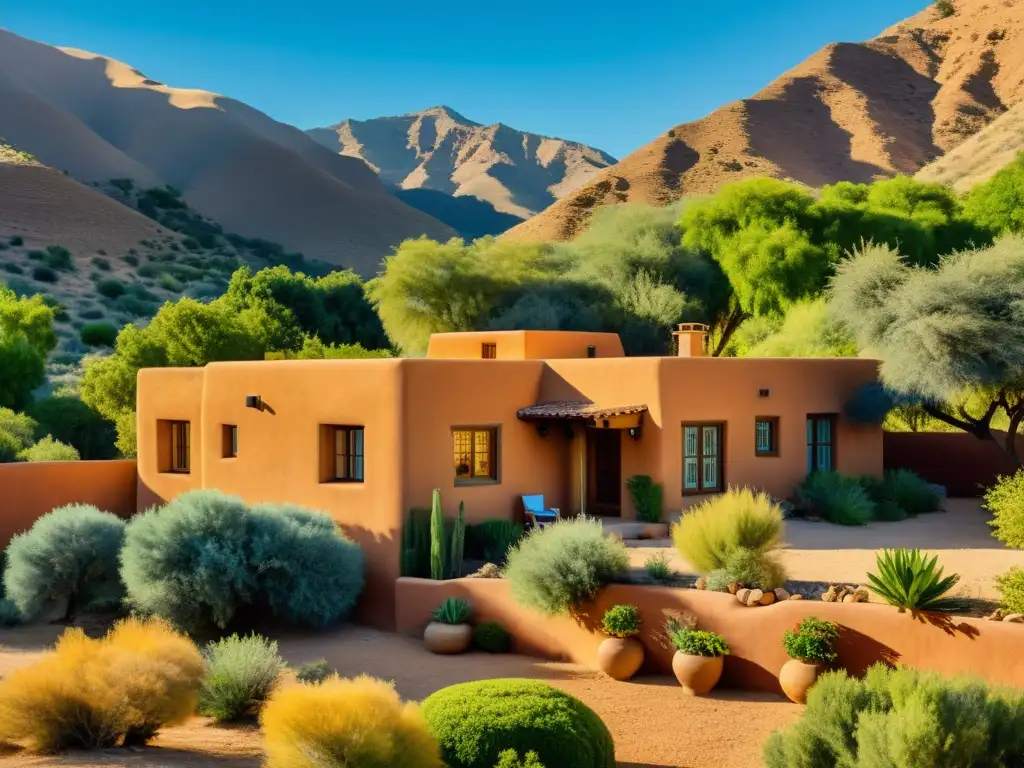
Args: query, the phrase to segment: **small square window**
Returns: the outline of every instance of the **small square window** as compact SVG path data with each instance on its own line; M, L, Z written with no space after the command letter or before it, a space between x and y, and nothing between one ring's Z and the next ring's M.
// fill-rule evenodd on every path
M778 442L778 427L779 421L778 417L766 416L760 416L755 418L755 455L761 457L774 457L779 455Z
M496 351L496 343L482 343L482 359L496 359L497 356Z
M321 430L322 450L321 482L358 483L364 482L365 459L364 454L364 426L322 426Z
M487 428L460 428L452 430L453 440L455 480L456 484L466 484L484 481L497 482L498 429L493 427Z
M226 424L222 426L222 458L236 458L238 455L238 426Z
M170 425L170 471L174 473L190 473L190 421L172 421Z

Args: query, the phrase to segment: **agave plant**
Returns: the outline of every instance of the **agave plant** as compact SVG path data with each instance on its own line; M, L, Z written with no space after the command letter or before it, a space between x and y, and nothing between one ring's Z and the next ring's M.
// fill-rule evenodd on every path
M918 549L888 549L876 555L877 575L869 572L868 577L872 590L887 602L903 611L908 609L914 611L922 610L951 612L965 609L969 602L960 598L944 596L956 585L960 578L957 573L943 578L943 569L937 565L937 555L927 559Z
M442 603L433 610L432 615L434 621L444 624L453 625L466 623L472 614L472 608L468 602L459 598L446 598Z

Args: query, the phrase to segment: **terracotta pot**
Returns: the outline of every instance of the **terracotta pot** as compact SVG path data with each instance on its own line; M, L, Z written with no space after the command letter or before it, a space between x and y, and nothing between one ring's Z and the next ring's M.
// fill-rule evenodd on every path
M455 654L465 652L469 647L472 640L472 629L470 625L464 624L453 625L436 622L432 622L427 625L424 634L424 642L427 649L431 652L437 654Z
M673 657L672 664L673 671L684 692L689 695L705 695L713 689L720 679L723 669L723 656L707 657L687 654L677 651Z
M616 680L624 681L630 679L638 670L644 661L644 650L642 644L633 638L607 638L600 645L598 649L598 666L601 671Z
M639 534L639 538L645 540L650 540L665 539L669 538L669 527L668 523L642 523Z
M784 692L791 701L800 704L804 704L809 690L823 670L823 665L819 663L809 663L796 659L790 659L783 666L779 674L779 682Z

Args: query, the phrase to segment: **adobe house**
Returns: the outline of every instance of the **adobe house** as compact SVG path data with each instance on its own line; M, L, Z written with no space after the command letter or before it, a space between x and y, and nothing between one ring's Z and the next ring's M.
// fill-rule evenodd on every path
M287 501L327 511L367 550L368 583L362 618L381 627L394 624L394 581L399 575L401 528L409 508L429 506L432 489L440 487L447 513L464 501L468 523L495 518L522 519L521 495L544 494L547 505L572 513L635 518L624 481L642 473L663 484L666 512L678 511L732 485L751 486L785 498L814 467L855 474L882 472L882 429L853 424L842 417L844 403L862 385L877 379L877 361L862 359L745 359L703 357L705 327L683 325L677 332L679 357L626 357L616 334L551 331L517 331L435 334L425 359L277 361L211 363L204 368L143 369L138 376L138 504L140 509L190 489L213 488L253 501Z

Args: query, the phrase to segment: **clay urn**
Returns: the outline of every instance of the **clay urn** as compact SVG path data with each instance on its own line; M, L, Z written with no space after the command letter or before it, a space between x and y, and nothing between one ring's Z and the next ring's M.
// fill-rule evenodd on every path
M686 654L678 650L673 656L672 669L684 692L689 695L706 695L715 687L721 676L724 664L722 656L703 656Z
M641 643L632 637L609 637L602 642L598 648L597 660L599 669L613 679L621 681L629 680L639 669L642 665L644 660L644 649Z
M825 667L822 663L807 662L797 659L790 659L783 666L779 674L779 682L786 696L795 703L805 704L808 691L814 684Z
M424 643L428 651L437 654L456 654L464 652L469 648L472 640L472 627L468 624L448 624L435 621L428 624L424 632Z

